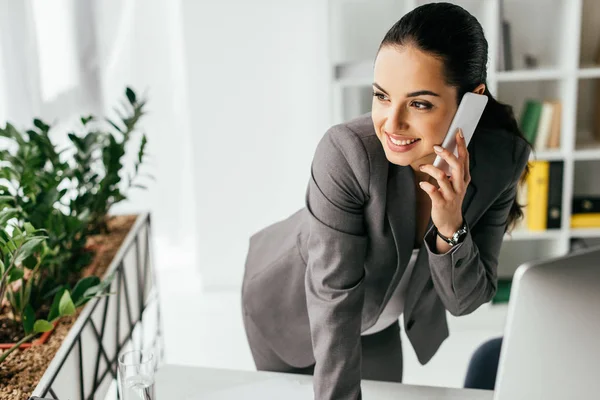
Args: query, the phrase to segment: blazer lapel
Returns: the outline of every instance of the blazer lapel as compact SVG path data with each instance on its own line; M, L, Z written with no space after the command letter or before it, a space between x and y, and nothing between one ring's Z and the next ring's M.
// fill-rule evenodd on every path
M416 218L416 191L414 175L411 167L402 167L389 163L388 186L386 204L388 220L397 251L397 265L390 287L395 288L397 283L400 279L410 259L415 240ZM386 304L393 291L387 290L383 304Z

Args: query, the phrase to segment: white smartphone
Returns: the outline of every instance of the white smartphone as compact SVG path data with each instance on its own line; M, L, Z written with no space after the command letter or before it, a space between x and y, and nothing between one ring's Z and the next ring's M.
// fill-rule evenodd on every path
M458 157L458 151L456 141L457 128L461 128L467 145L468 146L485 108L489 98L485 95L479 95L468 91L462 98L456 113L452 121L442 144L442 147L452 152ZM445 172L447 176L451 176L451 169L449 165L443 158L438 155L434 161L433 165Z

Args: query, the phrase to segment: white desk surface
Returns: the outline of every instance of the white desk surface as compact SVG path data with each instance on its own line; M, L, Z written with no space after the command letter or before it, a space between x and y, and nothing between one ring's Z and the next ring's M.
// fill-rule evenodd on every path
M220 390L267 380L276 380L310 383L312 376L303 375L263 372L245 371L165 365L157 373L155 383L156 392L158 400L196 398L201 399L203 395ZM426 400L492 400L494 392L479 390L433 387L371 381L362 381L363 398L367 400ZM281 398L286 398L283 392Z

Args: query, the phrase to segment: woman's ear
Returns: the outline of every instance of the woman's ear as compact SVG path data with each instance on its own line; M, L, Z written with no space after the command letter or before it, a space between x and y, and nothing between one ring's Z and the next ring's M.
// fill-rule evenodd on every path
M482 83L476 88L475 89L473 92L477 94L483 95L485 91L486 87L486 85Z

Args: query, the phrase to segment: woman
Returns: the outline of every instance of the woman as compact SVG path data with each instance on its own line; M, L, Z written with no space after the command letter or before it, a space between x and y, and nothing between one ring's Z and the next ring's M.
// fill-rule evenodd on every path
M360 378L400 382L402 378L402 352L398 319L402 313L406 332L421 364L428 362L448 335L446 310L455 315L467 315L492 298L497 288L497 260L505 231L522 213L515 199L518 182L524 170L531 150L518 128L510 108L495 101L486 86L487 43L479 22L457 5L440 3L423 5L404 16L384 37L375 60L372 112L328 130L316 148L304 208L287 219L270 226L251 236L242 292L245 329L258 370L313 373L316 399L360 399ZM473 92L489 96L487 107L467 151L464 140L457 131L459 158L439 147L465 92ZM454 168L450 179L431 164L438 153Z

